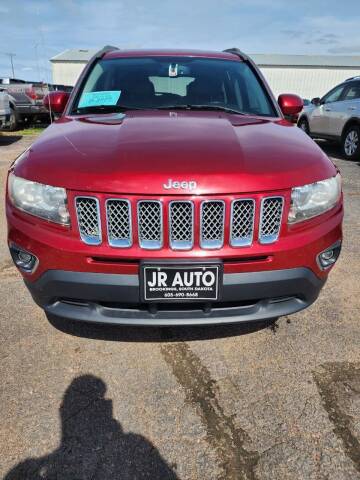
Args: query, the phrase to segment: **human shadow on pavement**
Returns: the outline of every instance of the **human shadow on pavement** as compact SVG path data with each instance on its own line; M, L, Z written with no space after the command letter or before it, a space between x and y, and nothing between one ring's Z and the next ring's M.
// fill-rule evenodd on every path
M41 458L30 458L15 466L6 476L4 480L130 480L136 479L141 480L147 479L176 480L178 477L151 442L139 434L124 432L119 422L114 419L112 401L105 398L106 386L102 380L91 375L84 375L74 379L66 391L60 409L60 415L62 428L61 445L53 452Z
M48 320L52 326L64 333L74 336L96 340L100 340L124 342L184 342L217 339L251 334L266 328L273 328L278 318L268 320L227 324L195 326L153 327L99 324L87 322L82 322L63 319L51 315L47 315Z

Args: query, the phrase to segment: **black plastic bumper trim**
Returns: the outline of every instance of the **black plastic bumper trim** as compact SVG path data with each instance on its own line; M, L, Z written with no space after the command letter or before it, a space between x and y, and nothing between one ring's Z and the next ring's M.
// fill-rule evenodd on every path
M99 323L158 326L214 324L257 321L290 314L306 308L314 302L325 282L307 268L228 274L224 274L222 298L220 303L214 302L205 308L197 302L183 309L179 306L167 310L163 305L161 309L149 308L140 302L138 275L126 275L61 271L57 270L47 271L36 282L25 282L36 303L44 309L47 314L67 319ZM106 305L117 303L125 305L120 308Z

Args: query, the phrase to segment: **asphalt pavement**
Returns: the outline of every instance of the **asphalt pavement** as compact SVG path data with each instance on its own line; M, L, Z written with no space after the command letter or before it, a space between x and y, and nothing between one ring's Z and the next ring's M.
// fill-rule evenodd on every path
M323 147L341 169L345 196L344 244L342 254L317 302L307 310L281 319L271 328L262 325L159 329L110 327L66 324L52 325L31 299L8 255L3 200L0 206L0 333L0 478L21 480L34 479L81 480L147 479L216 480L284 480L289 479L360 480L360 167L358 163L341 160L336 147ZM7 167L33 141L33 137L0 136L0 169L1 195L3 199Z

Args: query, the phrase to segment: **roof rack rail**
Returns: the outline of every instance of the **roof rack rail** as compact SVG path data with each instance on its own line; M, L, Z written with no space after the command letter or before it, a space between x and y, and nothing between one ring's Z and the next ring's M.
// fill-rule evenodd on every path
M248 61L249 59L249 57L239 49L234 47L235 48L231 48L223 50L224 53L230 53L234 54L238 56L245 61Z
M351 77L345 80L346 82L349 81L353 80L360 79L360 75L356 75L358 76Z
M101 58L104 54L112 51L119 50L119 48L114 46L107 45L105 46L95 54L92 58Z

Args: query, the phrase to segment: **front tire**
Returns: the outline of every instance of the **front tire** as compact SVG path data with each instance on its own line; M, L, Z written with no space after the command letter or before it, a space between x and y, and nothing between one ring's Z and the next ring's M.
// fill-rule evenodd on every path
M19 122L18 115L15 109L11 106L10 109L10 120L8 130L10 131L14 131L18 130L19 126Z
M308 120L304 117L303 117L299 120L298 125L298 127L302 130L308 135L310 135L310 130Z
M352 160L360 158L360 127L357 125L351 125L345 132L342 139L342 148L343 154L347 159Z

